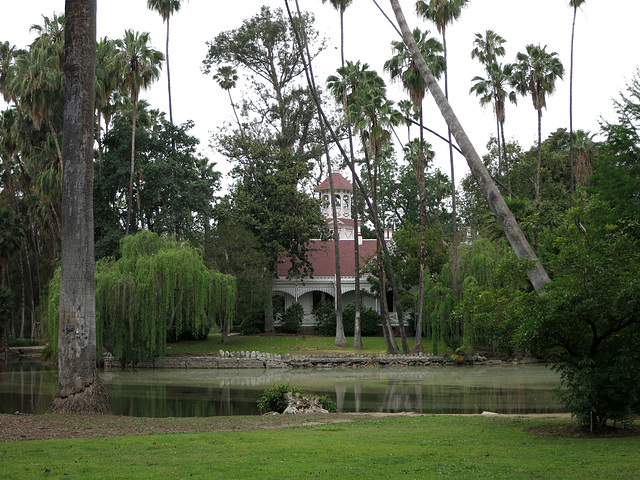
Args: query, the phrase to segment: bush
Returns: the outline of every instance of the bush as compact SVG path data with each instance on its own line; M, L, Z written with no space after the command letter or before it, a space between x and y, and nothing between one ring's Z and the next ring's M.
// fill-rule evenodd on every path
M288 402L286 397L286 393L290 392L295 395L297 393L302 394L302 390L296 387L292 387L287 383L283 384L277 384L263 392L258 403L258 408L261 414L265 414L271 412L283 413L288 405Z
M303 394L303 390L286 383L284 384L277 384L263 392L258 403L258 407L261 414L265 414L271 412L283 413L288 405L286 395L289 391L292 395ZM336 402L328 395L317 397L321 406L329 412L334 413L337 411L337 407Z
M322 407L323 408L328 411L328 412L333 413L337 412L337 405L335 401L328 395L325 395L318 398Z
M321 334L327 336L334 336L336 332L336 313L333 302L328 300L323 300L313 309L313 313L316 319L317 324L316 327Z
M302 305L298 303L294 303L287 309L283 317L282 324L282 332L295 334L299 332L301 327L304 314L304 311Z
M360 319L362 336L374 336L378 334L381 317L379 313L367 307L361 306ZM346 336L353 336L355 329L355 303L352 302L343 307L343 322L344 332Z

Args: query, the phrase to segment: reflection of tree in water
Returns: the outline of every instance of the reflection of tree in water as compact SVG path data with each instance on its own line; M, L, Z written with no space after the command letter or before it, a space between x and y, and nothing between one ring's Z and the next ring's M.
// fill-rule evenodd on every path
M324 370L300 370L282 369L277 371L263 370L164 370L106 371L101 373L117 415L136 416L201 416L258 414L257 403L261 393L275 384L286 383L303 389L306 394L333 396L339 412L392 412L411 411L421 413L480 413L485 410L503 413L550 413L559 411L553 397L554 390L559 384L559 378L541 366L522 368L510 366L494 368L472 367L388 368ZM19 411L27 413L43 413L56 392L57 376L55 369L21 364L21 368L6 366L0 382L0 407L5 414Z

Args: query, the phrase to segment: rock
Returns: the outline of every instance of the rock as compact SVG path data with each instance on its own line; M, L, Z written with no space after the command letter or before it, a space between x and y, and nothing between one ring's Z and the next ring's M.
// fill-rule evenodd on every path
M326 409L322 408L318 397L300 397L299 392L295 396L290 393L292 392L287 392L286 395L288 401L288 405L282 414L302 414L325 413L329 413Z
M484 416L497 416L500 414L496 413L487 411L483 411L481 415Z

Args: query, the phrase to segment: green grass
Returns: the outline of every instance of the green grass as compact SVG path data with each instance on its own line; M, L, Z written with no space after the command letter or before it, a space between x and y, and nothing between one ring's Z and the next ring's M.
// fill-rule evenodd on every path
M233 335L229 337L229 343L221 344L221 334L210 334L206 340L200 341L172 343L167 345L167 355L186 354L198 354L217 353L221 350L230 351L257 351L265 353L288 354L320 354L324 352L329 352L343 354L381 354L386 353L386 345L383 337L363 337L362 342L364 346L364 350L355 350L351 347L354 339L348 338L350 347L336 347L334 343L335 337L328 337L309 335L259 335L253 336ZM423 342L425 353L432 353L432 345L430 340ZM438 347L441 354L447 349L442 342ZM411 349L414 344L414 337L407 340ZM397 338L397 344L401 350L401 339Z
M447 478L459 480L470 479L589 479L593 478L626 479L637 478L640 461L640 437L618 438L563 438L536 436L525 431L531 427L558 420L451 416L377 418L348 423L256 431L151 435L130 437L9 442L0 444L0 479L25 479L53 478L76 479L253 479L384 479L399 478L416 479Z

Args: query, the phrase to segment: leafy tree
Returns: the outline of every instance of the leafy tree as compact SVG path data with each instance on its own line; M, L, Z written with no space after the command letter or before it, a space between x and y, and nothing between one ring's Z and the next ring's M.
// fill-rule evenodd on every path
M590 180L593 185L588 190L595 193L608 202L610 209L604 220L611 223L625 219L634 222L640 221L640 201L638 194L640 187L640 136L637 127L640 116L640 69L635 74L627 86L626 92L621 94L621 98L614 102L618 118L616 122L607 122L603 124L602 128L606 141L600 155L595 159L595 172Z
M255 329L255 334L264 329L264 307L266 297L272 295L272 279L269 260L262 250L258 238L247 228L233 219L225 222L220 222L212 232L206 238L204 260L209 268L235 277L237 281L236 319L242 326L243 332Z
M640 374L640 261L637 236L631 234L638 226L624 222L614 224L603 221L607 216L608 204L597 200L584 200L567 212L563 230L556 240L558 255L550 262L554 275L553 281L545 287L546 295L530 297L521 307L525 321L516 338L519 346L546 356L556 362L554 368L561 373L565 389L560 393L560 399L565 408L575 416L581 424L603 427L610 421L628 421L640 412L640 386L636 380Z
M123 238L121 256L118 260L104 259L98 262L96 268L96 310L98 314L99 350L104 348L118 358L125 360L163 356L166 352L166 341L204 339L215 325L225 333L233 322L236 297L236 278L206 268L200 251L185 242L178 242L148 231L144 231ZM49 323L55 315L56 281L55 276L49 287L48 312ZM50 326L51 336L56 335Z
M205 74L223 66L230 66L248 77L254 94L245 96L241 110L242 130L233 132L223 129L214 138L220 150L235 166L231 174L235 182L227 199L216 210L220 222L233 220L240 223L255 235L267 257L271 276L275 276L277 263L285 255L291 262L290 275L310 274L309 239L318 237L315 226L325 224L315 201L300 190L308 185L312 166L320 158L322 141L316 120L315 105L308 89L301 87L299 78L304 69L293 27L284 17L281 9L272 10L265 5L258 14L244 21L240 27L220 34L208 44L209 50L204 62ZM306 14L294 22L310 49L321 49L311 14ZM273 308L271 295L265 295L265 331L273 332Z
M220 175L206 159L199 157L196 151L198 140L187 132L194 125L190 122L175 127L163 119L152 125L144 125L144 116L138 118L139 128L135 130L139 171L137 188L141 209L132 216L131 231L145 228L160 234L167 234L183 240L188 240L196 244L201 243L210 218L214 191L218 188ZM124 234L127 211L127 192L125 188L130 171L125 159L129 157L131 144L130 136L132 132L130 125L123 117L119 116L114 119L113 126L104 139L106 149L103 159L103 166L96 174L96 186L94 198L96 215L96 257L117 256L119 241Z

